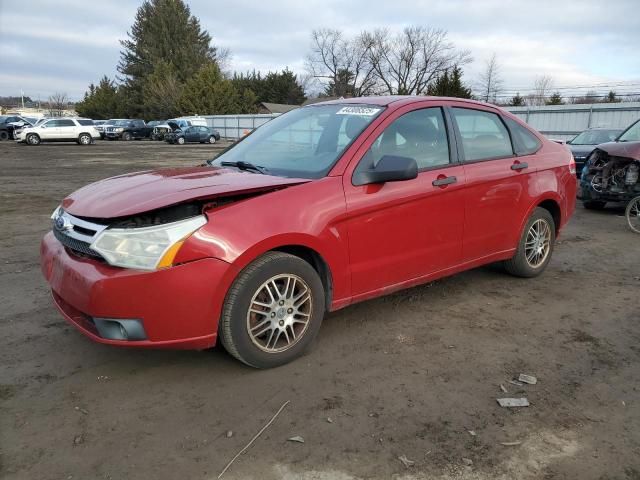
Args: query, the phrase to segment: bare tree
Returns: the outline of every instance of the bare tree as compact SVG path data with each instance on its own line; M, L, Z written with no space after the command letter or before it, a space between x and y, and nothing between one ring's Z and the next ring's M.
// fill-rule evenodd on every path
M496 103L498 95L503 91L503 81L501 77L500 67L497 61L495 52L490 59L486 61L484 71L481 73L478 88L481 99L486 102Z
M402 32L395 34L390 33L388 29L379 29L371 33L363 33L361 43L367 47L369 59L382 93L406 95L419 95L425 92L429 84L438 75L451 68L455 65L462 65L471 61L469 52L456 50L452 42L448 40L446 31L418 26L405 27Z
M545 105L547 98L550 94L553 88L553 79L549 76L545 75L541 75L536 77L534 81L534 93L526 97L528 105L537 106Z
M370 64L368 55L369 45L365 43L366 37L362 35L352 38L347 38L340 30L324 28L312 31L312 43L311 50L306 59L307 68L311 76L329 83L329 94L339 96L360 96L372 93L375 82L372 68Z
M48 100L49 112L50 116L55 117L63 117L64 113L68 106L69 101L66 93L61 92L57 92L49 96Z

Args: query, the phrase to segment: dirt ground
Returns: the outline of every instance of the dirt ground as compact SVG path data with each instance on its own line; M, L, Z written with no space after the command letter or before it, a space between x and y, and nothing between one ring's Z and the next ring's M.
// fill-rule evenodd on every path
M84 148L71 143L30 147L4 142L0 146L0 477L6 479L215 479L228 461L256 434L286 400L291 403L223 477L230 479L523 479L640 479L640 237L628 229L618 207L600 213L579 209L560 239L547 272L537 279L519 280L485 267L329 314L311 353L290 365L267 371L253 370L232 359L221 348L200 352L144 351L115 348L92 343L64 321L54 309L39 269L39 240L50 227L49 216L64 195L89 182L117 174L159 166L196 165L209 158L220 145L171 146L152 142L102 142ZM527 396L531 407L511 410L499 407L495 398ZM521 372L537 376L538 385L516 386L508 382ZM398 458L403 456L415 463L406 467ZM286 441L299 434L305 443Z

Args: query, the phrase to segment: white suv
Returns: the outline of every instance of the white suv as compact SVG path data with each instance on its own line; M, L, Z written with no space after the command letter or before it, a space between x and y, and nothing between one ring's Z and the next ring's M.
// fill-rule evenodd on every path
M55 118L42 122L36 126L24 128L14 134L16 142L23 142L29 145L38 145L42 142L65 141L74 141L81 145L88 145L100 138L100 133L96 130L92 120L80 118Z

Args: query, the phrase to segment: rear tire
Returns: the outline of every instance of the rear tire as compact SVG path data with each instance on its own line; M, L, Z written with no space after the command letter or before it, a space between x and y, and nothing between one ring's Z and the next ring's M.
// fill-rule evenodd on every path
M31 133L33 134L28 134L25 139L27 144L30 145L38 145L42 142L41 141L40 137L36 134Z
M78 138L78 144L83 145L90 145L92 141L92 137L88 134L84 133L82 134L80 134Z
M219 325L219 336L224 347L233 357L254 368L271 368L285 364L301 356L308 348L319 331L325 311L325 292L319 275L310 264L298 257L280 252L268 252L244 268L235 280L226 297Z
M534 211L527 222L524 229L515 255L511 259L504 261L504 267L506 271L512 275L525 278L530 278L540 275L546 268L551 258L555 242L555 223L550 213L545 209L537 207Z
M211 144L215 144L216 142L216 140L214 136L210 136L208 140L208 143Z

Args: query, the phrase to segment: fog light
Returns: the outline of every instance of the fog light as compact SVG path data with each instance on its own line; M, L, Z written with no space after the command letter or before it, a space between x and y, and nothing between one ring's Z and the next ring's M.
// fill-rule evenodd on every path
M100 336L105 339L114 340L135 341L144 340L148 339L141 320L133 319L118 319L94 318L94 323Z

